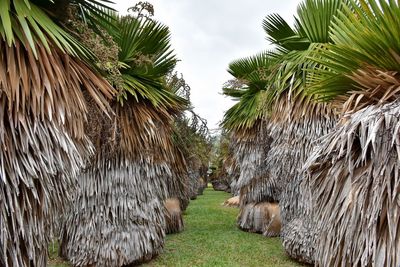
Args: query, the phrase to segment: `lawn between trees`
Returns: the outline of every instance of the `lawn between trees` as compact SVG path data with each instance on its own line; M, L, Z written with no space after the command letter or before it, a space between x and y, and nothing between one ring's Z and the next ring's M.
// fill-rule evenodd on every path
M236 227L236 219L239 209L226 207L220 205L231 196L226 192L215 191L211 188L207 188L202 196L191 202L184 215L185 229L182 233L169 235L167 236L165 250L160 256L143 266L148 267L172 266L176 267L197 266L242 266L250 267L267 266L280 267L303 266L289 259L283 249L279 238L266 238L259 234L243 232ZM69 265L58 260L54 257L54 252L49 263L50 267L65 267Z
M169 266L234 266L272 266L277 267L302 266L297 263L290 260L286 255L283 249L279 238L266 238L259 234L243 232L236 225L236 218L240 209L224 207L221 204L232 195L224 192L215 191L211 188L207 188L202 196L191 202L184 215L185 229L182 233L167 236L165 251L157 258L144 266L148 267Z

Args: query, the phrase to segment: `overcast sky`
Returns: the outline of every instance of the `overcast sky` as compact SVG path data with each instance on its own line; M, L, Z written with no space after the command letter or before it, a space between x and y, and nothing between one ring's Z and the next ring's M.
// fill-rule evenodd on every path
M253 55L269 47L262 26L262 21L267 14L278 13L291 24L297 7L300 0L149 0L154 6L156 19L169 26L172 36L172 44L180 61L176 69L183 74L186 81L191 88L191 99L196 113L207 120L210 129L216 129L225 111L235 103L221 94L222 86L231 77L226 70L230 62L236 59ZM117 10L125 13L127 8L139 1L125 0L115 0Z

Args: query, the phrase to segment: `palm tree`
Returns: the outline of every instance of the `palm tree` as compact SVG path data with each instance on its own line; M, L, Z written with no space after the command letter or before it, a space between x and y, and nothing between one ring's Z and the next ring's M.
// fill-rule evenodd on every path
M173 195L182 187L178 184L183 174L176 172L184 170L184 161L173 142L173 120L187 105L186 101L165 87L165 77L175 67L176 59L169 45L170 34L168 28L160 23L147 19L139 19L129 16L117 18L115 28L120 30L112 36L120 48L119 57L122 66L120 70L123 82L118 99L113 104L116 116L110 127L103 123L111 131L110 138L98 138L92 142L100 144L95 157L88 169L80 175L80 187L75 196L70 211L66 216L62 237L62 254L77 266L97 265L102 266L121 266L146 261L159 254L163 248L166 227L163 201L171 197L181 198L182 195Z
M312 58L321 65L309 76L312 82L310 93L330 101L342 109L342 121L324 138L322 143L311 155L305 167L308 170L314 205L314 218L319 234L316 240L316 265L321 266L396 266L400 265L399 204L399 134L398 130L400 110L399 98L400 80L399 74L400 66L400 22L400 7L398 1L350 1L351 5L339 15L332 27L332 37L334 44L321 47Z
M194 199L197 197L198 193L204 190L206 175L208 168L209 156L211 148L209 138L210 133L207 125L207 121L194 112L193 107L188 106L186 110L177 117L174 124L174 142L178 149L185 159L187 167L181 169L187 169L189 178L188 185L189 195L190 199ZM166 87L179 96L180 96L190 103L191 88L186 82L182 74L179 78L176 72L169 75L168 74Z
M329 30L335 18L346 6L346 1L336 0L325 1L317 0L306 0L299 6L295 24L295 28L291 28L280 16L275 14L267 17L264 22L264 28L270 40L276 47L276 67L272 72L265 104L265 109L270 110L270 124L269 133L273 140L266 162L268 172L271 180L275 180L281 185L282 191L279 200L282 222L282 231L281 235L286 252L292 257L304 262L313 263L314 257L315 230L313 226L311 194L309 184L301 170L308 156L318 142L319 138L330 131L337 121L334 108L328 104L319 102L307 93L307 77L310 71L317 67L319 63L309 59L318 47L334 42L329 35Z
M114 90L91 66L92 55L73 38L61 25L56 15L49 12L57 8L57 4L50 1L0 1L0 148L0 245L1 266L45 266L47 261L47 247L54 217L66 201L72 188L76 182L77 175L93 151L92 145L85 134L85 125L87 110L84 94L88 94L104 113L107 109L107 99L112 97ZM81 4L84 12L94 7L94 1L77 1L66 1L67 8L71 4Z
M202 194L206 184L209 157L211 146L209 139L209 131L207 126L207 122L198 115L191 109L189 109L176 120L175 125L175 142L182 152L184 157L186 160L189 178L189 195L190 199L196 199L198 194Z
M259 203L269 201L276 201L278 196L277 191L276 184L270 180L262 163L269 149L269 145L271 141L266 134L268 115L263 109L262 105L266 94L266 89L269 82L267 78L275 61L267 51L253 57L238 60L230 64L229 71L236 79L228 83L224 91L225 94L236 98L240 101L226 112L223 123L224 128L231 131L231 133L235 149L234 153L235 161L239 166L240 174L235 186L239 192L240 204L241 210L238 219L238 224L241 229L257 232L265 232L269 221L269 216L258 216L257 212L254 212L257 207L252 203ZM253 187L265 189L257 192L251 190L255 188Z
M190 108L175 119L173 139L177 155L179 155L184 163L177 167L175 173L183 175L184 179L178 178L179 175L172 176L175 178L168 183L171 185L176 185L169 188L169 195L166 201L166 234L182 232L184 228L183 219L183 212L188 206L189 199L195 199L200 191L202 193L205 183L202 174L202 170L208 163L209 146L208 137L208 130L206 121L201 118ZM182 87L185 87L184 91L186 96L185 98L189 101L190 89L182 78L176 80L181 84L180 89L174 91L179 95L183 96L181 91ZM180 184L180 187L175 186Z
M197 140L193 140L193 134L190 119L187 114L193 114L192 123L196 124L197 118L191 108L188 106L186 111L180 113L175 120L174 125L174 130L173 139L176 146L177 150L184 159L186 166L181 166L180 170L185 170L186 179L185 184L187 188L183 191L187 191L188 197L183 203L181 200L183 210L186 209L189 198L192 199L197 195L198 178L193 173L191 169L192 152L195 150L193 145L197 144ZM173 92L190 102L190 86L186 82L182 75L178 77L177 73L172 73L167 76L166 86ZM175 190L175 192L181 191L183 190ZM177 231L181 231L182 229L177 229Z
M212 182L214 189L221 188L221 184L223 185L227 185L227 189L224 191L231 193L233 197L238 197L240 188L236 186L240 175L239 165L236 161L234 153L237 145L232 137L233 134L230 133L225 130L223 130L214 146L214 150L215 158L211 160L211 163L215 169L215 171L212 176L215 177Z

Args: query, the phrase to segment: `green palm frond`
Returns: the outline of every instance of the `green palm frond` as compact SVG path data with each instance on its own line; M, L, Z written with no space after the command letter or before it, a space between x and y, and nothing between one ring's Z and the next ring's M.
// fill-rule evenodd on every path
M236 130L250 128L260 119L262 119L264 113L262 109L262 105L263 99L262 92L248 91L239 99L241 100L225 112L224 118L221 124L224 129L231 130Z
M238 80L241 81L241 86L237 87L230 87L229 84L223 88L224 94L233 98L238 101L238 102L225 113L222 125L225 129L232 130L237 130L243 128L251 128L255 123L257 121L262 118L264 114L262 106L265 91L269 83L269 77L271 73L271 68L275 63L275 59L272 53L267 51L258 54L254 56L233 61L229 66L228 72Z
M298 24L297 28L301 29L302 35L308 39L312 43L328 43L331 41L329 35L329 31L335 16L339 14L341 9L347 6L347 0L306 0L298 6Z
M247 89L249 88L234 88L224 87L223 90L223 94L227 96L229 96L235 100L239 100L247 93Z
M6 41L9 47L13 44L15 39L19 39L24 44L31 48L37 58L36 42L41 42L48 51L50 51L49 40L50 40L59 47L58 48L73 55L77 55L77 51L84 54L83 48L65 31L54 22L51 19L42 9L30 1L20 0L2 0L0 3L0 15L1 19L0 30L1 37Z
M264 51L254 56L236 60L229 64L228 71L231 75L237 79L245 80L260 79L266 70L271 64L273 60L272 56L272 52L268 51Z
M82 20L98 33L101 33L100 28L112 28L114 24L111 22L115 19L113 15L114 9L110 7L114 2L107 0L71 0L71 5L75 5L79 11ZM112 30L116 31L116 27Z
M310 44L307 50L290 51L276 55L276 65L271 69L270 82L268 85L267 92L265 99L266 100L265 105L267 108L272 106L273 102L277 100L285 92L289 93L294 98L303 95L306 88L307 76L307 71L316 67L317 63L309 59L314 52L314 50L319 44Z
M316 67L317 63L309 58L318 46L332 42L329 36L329 30L335 18L347 4L347 0L307 0L299 5L294 30L278 15L272 15L267 17L264 21L264 29L268 35L272 43L276 45L277 49L276 58L276 65L272 72L266 98L266 107L270 107L284 92L289 92L294 97L303 95L306 87L307 75L308 70Z
M379 4L372 0L362 0L356 1L352 0L349 7L345 7L343 11L339 14L332 27L332 38L334 44L319 47L317 51L311 58L321 66L310 74L309 79L312 85L308 93L318 95L320 99L328 100L351 91L358 90L361 88L369 89L355 78L361 74L360 70L370 74L371 68L381 72L400 71L400 7L398 1L379 1Z
M130 16L120 17L114 14L116 20L115 25L118 29L118 33L110 32L113 36L114 40L120 48L119 59L122 65L121 72L124 83L123 90L119 98L121 105L131 94L138 102L142 99L149 100L154 107L173 109L177 111L185 109L188 103L184 98L177 96L173 89L166 86L166 78L168 74L172 72L177 62L176 57L170 43L170 32L168 27L158 22L144 18L138 19Z
M160 77L173 70L176 64L177 60L173 50L171 49L170 38L170 32L168 27L160 23L145 19L138 19L127 17L120 20L119 26L121 35L117 42L121 46L120 60L143 74L147 76ZM152 64L145 64L148 62L138 62L143 64L137 64L140 56L145 61L148 56L148 61Z
M263 28L267 35L267 39L277 47L277 50L282 52L294 50L303 50L307 49L310 43L308 39L301 37L305 35L299 34L296 30L292 29L288 23L278 14L271 14L266 17L263 22Z
M36 42L39 42L50 52L50 42L58 47L62 51L70 54L74 56L91 57L91 53L86 49L68 33L61 27L57 23L57 17L48 10L57 10L56 3L50 0L35 1L29 0L2 0L0 3L0 34L10 47L14 43L17 38L20 42L32 50L36 58L37 56ZM105 13L100 11L107 6L102 2L111 3L110 1L106 0L97 1L93 0L72 0L70 1L80 5L87 18L97 23L100 22L99 18Z

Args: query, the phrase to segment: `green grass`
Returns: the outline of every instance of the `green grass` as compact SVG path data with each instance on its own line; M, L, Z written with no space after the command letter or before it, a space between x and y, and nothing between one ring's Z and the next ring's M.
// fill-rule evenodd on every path
M199 196L198 199L191 202L184 216L185 226L185 231L181 233L167 236L166 246L164 253L154 260L144 266L148 267L153 266L233 266L274 266L278 267L301 266L287 257L283 249L279 238L266 238L259 234L244 232L238 229L236 225L236 218L238 214L238 208L233 208L223 207L221 204L231 196L228 193L215 191L208 187L203 196Z
M57 242L52 242L48 248L49 257L48 262L48 266L51 267L70 267L71 265L66 262L65 262L58 256L58 252L59 246Z
M236 225L236 218L238 214L238 208L233 208L223 207L221 204L230 197L230 194L223 192L218 192L208 187L203 195L191 202L184 216L185 226L185 231L178 234L168 235L166 239L166 245L164 253L149 263L144 265L146 267L156 267L163 266L184 267L188 266L192 267L225 266L233 267L238 266L254 267L263 266L283 267L296 266L301 266L287 257L283 249L279 238L266 238L259 234L249 233L239 230ZM57 250L50 248L50 256L49 267L66 267L70 265L57 258Z

